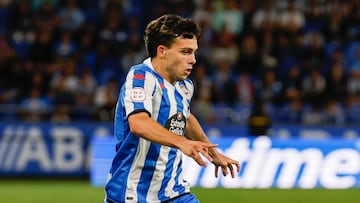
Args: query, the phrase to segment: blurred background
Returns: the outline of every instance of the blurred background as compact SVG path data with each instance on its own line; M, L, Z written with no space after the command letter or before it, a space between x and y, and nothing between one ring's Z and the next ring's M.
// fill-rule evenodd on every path
M200 24L203 33L199 43L197 62L191 76L196 88L192 103L192 112L197 115L209 136L217 141L224 151L242 161L243 169L239 176L240 183L201 182L202 172L192 177L194 186L217 187L304 187L351 188L360 186L360 143L359 139L360 111L360 1L356 0L225 0L22 0L0 0L0 177L79 177L87 179L92 176L92 170L101 174L101 180L92 179L94 186L103 184L102 174L107 170L104 160L111 158L112 151L104 156L102 142L112 150L111 140L105 140L112 136L112 125L115 106L120 88L128 69L133 65L143 61L147 56L143 41L144 30L147 23L163 14L172 13L191 18ZM260 158L257 150L261 145L264 153L280 149L285 155L291 149L296 151L300 161L296 163L287 162L287 158L274 156L278 162L268 183L250 179L260 172L252 167L251 160ZM286 163L295 168L298 178L289 183L281 179ZM315 174L331 174L331 178L324 180L313 174L313 179L300 179L308 165L316 168ZM310 165L314 161L307 158L307 151L314 157L318 156L318 166ZM325 166L337 168L330 172L324 170Z
M192 109L204 123L215 124L245 124L251 112L251 108L255 100L262 100L266 112L270 117L273 124L334 125L342 126L359 124L360 84L360 24L359 1L353 0L342 1L304 0L227 1L191 0L157 0L151 1L127 0L1 0L0 7L0 105L0 121L60 122L83 121L112 121L114 108L119 88L129 67L140 62L147 56L143 43L143 30L149 21L166 13L174 13L195 19L202 26L203 34L199 42L200 48L197 54L197 63L192 75L196 88Z

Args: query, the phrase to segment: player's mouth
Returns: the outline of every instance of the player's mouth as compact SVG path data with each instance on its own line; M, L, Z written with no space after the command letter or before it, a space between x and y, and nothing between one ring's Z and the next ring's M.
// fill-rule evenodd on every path
M188 75L190 75L192 71L192 68L189 68L185 70L185 73Z

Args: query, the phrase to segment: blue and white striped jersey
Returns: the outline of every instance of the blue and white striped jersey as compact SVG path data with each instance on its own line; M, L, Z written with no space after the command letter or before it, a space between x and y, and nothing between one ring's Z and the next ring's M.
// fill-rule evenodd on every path
M116 109L114 125L115 125L116 153L110 170L109 177L106 187L106 192L107 198L115 202L149 202L153 203L158 202L162 202L182 194L190 191L189 183L183 180L182 167L182 152L178 149L169 147L154 143L135 135L130 132L127 117L132 114L141 111L147 112L156 121L171 131L181 136L185 134L186 121L190 115L190 102L194 88L192 83L188 78L184 81L180 81L173 85L168 82L155 72L152 66L150 57L141 64L134 66L130 69L125 82L121 89Z

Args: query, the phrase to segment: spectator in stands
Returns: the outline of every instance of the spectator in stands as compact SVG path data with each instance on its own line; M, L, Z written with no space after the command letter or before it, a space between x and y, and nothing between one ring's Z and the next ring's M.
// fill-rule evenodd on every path
M43 4L47 4L52 7L57 7L55 6L59 5L59 0L31 0L31 5L33 10L38 11L40 9L41 11L41 8L45 5Z
M328 44L326 49L328 49L326 55L326 59L322 72L326 77L330 75L331 70L334 65L342 66L344 70L344 74L348 74L349 72L348 67L348 63L345 57L343 52L340 48L335 45L334 46L335 47L330 47L334 45L330 45Z
M324 101L324 98L326 86L326 81L324 77L318 68L315 68L311 70L310 74L305 76L302 81L302 97L305 103L312 105L312 107L316 108L320 108Z
M112 121L114 117L114 112L117 100L118 99L119 87L118 81L114 78L110 78L104 85L98 86L96 90L95 89L94 101L93 101L95 106L98 110L98 119L101 121Z
M200 24L203 24L207 26L211 27L211 26L213 22L213 12L214 12L211 0L204 0L202 1L196 1L196 8L193 13L192 18L194 21Z
M76 97L75 93L77 89L79 83L79 79L77 75L76 74L76 68L74 60L67 60L61 61L60 68L57 72L55 72L51 80L51 89L54 99L54 103L58 105L76 105Z
M259 78L261 77L261 53L258 44L254 35L248 34L250 35L245 36L241 42L240 46L239 55L236 62L234 66L234 71L236 74L245 73L250 74L252 77Z
M302 58L302 64L301 62L302 68L302 72L305 74L309 74L312 70L313 69L320 68L322 69L325 63L326 59L326 54L324 48L324 43L322 34L318 32L311 32L307 34L306 39L306 47L304 50L304 54Z
M15 96L16 91L12 91L17 88L14 83L13 78L9 77L10 74L11 76L12 69L8 67L11 67L15 58L16 54L14 50L11 46L11 45L6 38L6 37L5 33L0 33L0 81L2 82L4 90L5 98L7 98L11 100L10 98L14 98L12 97Z
M235 41L235 35L232 33L230 31L226 24L224 24L222 29L220 30L222 31L215 32L213 36L213 42L212 40L211 45L210 58L211 62L215 64L221 62L219 61L224 60L231 65L235 63L239 54L239 51Z
M360 59L360 51L358 51L357 54L357 61L352 64L350 68L349 77L347 81L347 90L349 94L350 98L349 98L353 106L354 105L359 105L360 103L360 69L359 62L358 62Z
M249 116L247 125L248 129L248 134L252 136L266 136L270 135L271 121L271 119L267 112L266 112L263 101L262 102L261 98L256 98L251 110L250 116Z
M256 29L257 30L263 29L267 26L271 26L272 27L277 26L278 14L278 13L273 6L272 2L271 0L267 0L261 4L259 8L255 11L254 15L253 15L251 23L252 23L252 27Z
M110 12L106 14L105 22L100 26L99 35L99 43L105 44L104 45L109 48L107 48L108 52L105 54L117 57L118 57L122 55L126 49L126 44L129 37L127 32L128 28L122 16L112 10L110 10Z
M281 97L282 84L281 83L276 77L276 76L274 72L275 71L267 70L263 75L262 79L257 81L256 88L259 93L261 99L264 103L269 104L278 104Z
M65 5L60 11L58 15L60 19L60 27L65 30L72 31L77 31L82 26L85 21L85 16L82 9L79 8L77 0L66 0Z
M322 26L320 30L324 34L324 38L325 36L327 42L339 42L337 43L343 42L346 37L344 37L344 32L346 29L344 21L344 15L340 10L340 13L338 10L331 12L331 14L326 16L328 16L328 18L325 18L325 21Z
M57 13L57 9L56 4L57 6L57 0L34 0L33 3L33 7L37 7L33 9L37 11L34 15L36 28L39 33L40 29L42 31L47 30L45 31L51 32L55 32L58 27L61 21L59 20L61 20Z
M283 122L289 124L295 124L293 125L301 124L303 113L304 107L303 109L303 104L300 98L290 98L283 106L278 109L277 109L275 113L277 118L276 120L281 123Z
M126 50L122 56L121 59L122 73L126 73L127 72L129 67L133 66L135 64L140 60L146 58L146 51L143 46L142 38L140 34L134 30L134 31L129 33L129 38L126 43Z
M13 1L5 0L0 2L0 74L1 102L6 103L18 102L30 94L32 79L42 81L47 88L41 87L41 94L47 95L56 92L53 86L50 92L48 81L58 75L57 66L59 59L54 56L71 58L76 67L76 73L81 73L88 67L96 78L96 88L106 83L109 77L116 75L119 84L122 80L123 73L129 65L143 56L143 49L139 49L144 25L148 23L148 19L170 12L193 17L202 26L203 34L199 41L201 49L197 53L199 58L206 61L212 69L210 84L216 87L210 102L232 103L239 98L242 98L234 103L251 102L247 95L251 95L251 80L261 79L264 72L272 69L283 86L282 94L285 103L296 104L302 102L296 99L302 95L298 91L299 78L307 78L313 68L320 70L320 76L326 79L326 98L333 98L337 103L351 106L360 104L360 84L357 72L356 52L360 36L359 27L359 0L337 1L266 0L260 4L256 1L242 2L235 1L183 0L179 1L165 0L144 1L136 0L131 1L111 0L27 0ZM332 67L339 65L343 67L343 79L337 80L338 76L333 76ZM292 81L287 76L292 66L298 66L298 77ZM55 44L62 41L63 31L67 31L71 38L70 43ZM325 104L315 111L325 114ZM278 108L293 111L288 106ZM346 91L341 91L345 80ZM345 98L341 93L349 93ZM306 102L302 111L306 112ZM227 62L223 64L222 60L227 58ZM62 18L68 15L72 18ZM230 67L230 72L224 71ZM250 75L244 74L249 71ZM75 99L72 103L77 104Z
M331 71L329 75L326 79L326 87L325 94L326 100L330 100L333 102L328 104L330 106L329 107L334 105L331 103L335 103L335 105L342 104L347 100L347 82L346 84L347 79L343 72L345 72L344 67L340 64L333 64Z
M286 10L282 11L279 16L279 24L280 28L288 33L296 33L300 31L304 28L305 22L305 16L303 12L299 9L298 8L295 0L289 0L288 3Z
M228 29L231 34L235 35L239 35L243 31L244 27L244 15L240 7L241 7L240 2L235 0L228 0L226 1L221 1L221 5L218 9L214 11L213 26L214 31L217 32L221 31L225 26Z
M43 30L39 30L36 36L35 42L30 46L29 51L29 58L33 63L37 65L42 64L47 64L52 62L55 58L54 43L53 39L52 32L48 30L42 29Z
M338 102L333 100L334 99L329 99L327 100L326 101L324 111L324 119L323 123L326 125L343 125L345 121L345 115L343 107Z
M24 92L29 92L29 90L36 88L43 97L49 97L49 87L50 79L52 78L47 78L45 73L44 73L40 70L34 70L30 71L25 74L24 75L29 78L26 87L26 91ZM31 65L33 65L32 63Z
M229 64L228 60L224 59L225 60L220 60L215 66L214 71L212 74L213 88L213 92L211 101L217 104L223 104L232 105L236 102L237 98L235 97L236 93L236 89L234 77L232 72L230 62Z
M358 47L355 51L355 59L352 61L351 62L350 67L350 71L360 71L360 46L358 46Z
M253 99L255 95L255 87L254 82L250 74L246 73L240 73L236 81L236 93L237 101L239 105L251 105L253 101Z
M13 33L14 32L18 32L16 31L23 32L26 36L26 32L33 32L35 27L35 23L34 12L32 11L30 3L27 1L15 1L14 4L12 12L11 23Z
M10 6L12 2L12 0L2 0L0 3L0 29L3 31L8 31L9 27L10 29L10 24L11 12Z
M93 104L93 99L97 85L95 77L94 77L89 69L85 69L80 75L79 81L75 91L76 101L77 105L79 105L89 107Z
M301 94L302 92L302 79L300 73L299 67L296 65L292 65L289 69L287 73L283 78L282 76L282 82L281 99L281 103L285 104L290 103L293 101L300 101L302 96Z
M260 53L261 61L260 66L261 66L265 69L269 69L274 71L279 72L279 60L276 58L275 49L276 51L275 46L276 46L273 34L271 31L267 31L262 33L260 38L261 44L259 44Z
M7 62L7 61L12 59L16 54L14 50L11 45L6 38L6 33L2 33L0 32L0 66Z
M74 57L78 50L78 46L74 39L73 34L74 33L67 30L63 30L60 35L60 39L55 42L54 52L55 52L56 57L64 59L68 59L69 58Z
M212 49L212 43L214 40L214 31L212 28L213 16L214 8L213 10L213 5L211 0L205 0L203 1L197 1L197 6L193 13L192 19L194 19L194 21L198 23L202 31L202 35L200 39L198 40L199 46L203 47L197 52L198 57L202 57L210 59L212 57L210 57Z
M213 92L212 90L213 88L213 82L209 76L208 70L210 69L208 64L207 64L203 62L197 62L197 65L195 65L192 76L192 80L197 91L194 92L194 103L193 101L194 112L198 115L198 119L202 122L208 123L212 123L215 122L215 118L211 100Z
M70 115L70 110L71 112L70 106L66 105L57 105L53 107L53 112L50 117L50 122L53 123L68 123L73 120L72 119Z
M21 112L20 118L25 120L28 121L41 121L46 118L45 115L49 113L48 111L51 111L50 106L51 108L51 104L47 97L44 97L44 95L41 95L40 90L36 87L32 88L29 93L31 93L30 94L22 100L20 102L20 114Z
M285 64L290 60L294 58L293 54L292 56L292 51L293 51L290 37L286 34L282 32L278 32L278 33L276 36L274 44L275 44L273 51L273 54L276 59L278 62L279 66L279 70L278 70L280 75L285 75L286 73L286 68L283 68L284 64Z

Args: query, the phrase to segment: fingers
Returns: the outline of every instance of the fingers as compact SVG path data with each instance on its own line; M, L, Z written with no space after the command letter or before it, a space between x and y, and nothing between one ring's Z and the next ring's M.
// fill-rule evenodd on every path
M216 165L215 168L215 176L217 179L218 175L218 170L219 166Z
M228 172L228 166L226 165L222 165L224 166L221 166L223 174L223 176L227 176Z
M231 177L234 178L235 178L235 176L234 169L232 164L231 163L228 167L230 171Z
M203 143L202 147L205 148L214 148L218 146L218 144L217 144Z
M212 158L209 154L207 148L203 148L200 152L205 158L211 162L214 160Z
M235 161L235 166L237 167L237 171L239 174L240 170L240 166L239 162Z
M224 162L217 164L215 164L215 177L218 177L218 168L221 167L222 172L223 176L227 176L230 172L231 177L234 178L235 178L236 172L239 173L240 171L240 166L239 162L236 161L232 159L228 158L224 156L222 157L225 159ZM236 166L236 170L235 172L235 168Z
M196 151L193 155L194 156L190 156L201 166L206 166L206 163Z
M202 166L206 166L206 164L199 155L198 153L202 154L205 158L211 162L213 162L213 158L209 155L208 150L208 148L211 148L219 146L216 144L203 143L200 147L200 148L197 149L194 157L193 157L197 162L198 164Z

